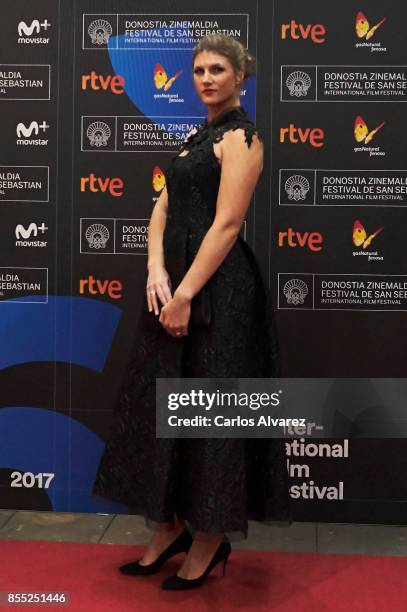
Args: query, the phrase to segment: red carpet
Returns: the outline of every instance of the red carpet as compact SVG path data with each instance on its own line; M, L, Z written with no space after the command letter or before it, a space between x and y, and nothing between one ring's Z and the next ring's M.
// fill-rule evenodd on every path
M220 565L213 571L205 585L196 591L183 592L167 592L159 589L160 582L169 574L175 572L183 556L168 561L159 574L147 578L122 576L116 569L119 564L135 559L140 555L142 548L134 546L23 541L4 541L0 542L1 556L0 591L70 591L71 600L67 606L14 606L12 610L47 610L99 612L124 612L130 610L141 612L160 612L180 609L196 612L212 610L232 611L324 612L328 611L401 612L407 611L407 558L400 557L293 553L276 553L233 550L226 569L225 577L221 577Z

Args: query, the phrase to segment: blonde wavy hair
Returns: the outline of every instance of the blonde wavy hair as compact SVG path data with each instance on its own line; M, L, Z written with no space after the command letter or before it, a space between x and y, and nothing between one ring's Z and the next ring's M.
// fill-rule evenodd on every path
M211 34L200 39L194 49L192 60L192 68L196 57L201 51L212 51L223 55L228 59L235 71L243 71L244 75L243 80L245 80L256 73L256 59L239 41L234 38L221 34Z

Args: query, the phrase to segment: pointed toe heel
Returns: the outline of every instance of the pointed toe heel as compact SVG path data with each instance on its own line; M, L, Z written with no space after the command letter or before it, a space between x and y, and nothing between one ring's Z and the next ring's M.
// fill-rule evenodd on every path
M161 588L165 590L185 590L197 588L201 586L213 568L223 560L223 565L222 576L226 575L225 574L227 561L231 552L231 546L229 541L222 541L215 553L206 570L201 575L194 579L186 579L181 577L176 574L171 575L164 580L161 584Z
M177 554L183 552L188 552L193 540L191 535L187 529L185 529L159 556L153 563L146 565L141 565L138 560L123 565L119 567L119 571L124 575L139 576L147 576L152 575L158 572L166 561Z

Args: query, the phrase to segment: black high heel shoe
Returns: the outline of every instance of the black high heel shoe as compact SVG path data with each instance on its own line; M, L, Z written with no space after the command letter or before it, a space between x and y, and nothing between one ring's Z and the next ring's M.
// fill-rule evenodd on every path
M186 590L200 587L210 572L219 562L223 561L223 569L222 576L224 576L228 558L231 552L231 546L230 542L226 540L221 542L206 570L201 575L194 579L186 579L175 574L168 577L161 583L161 588L167 590Z
M159 556L154 562L148 565L140 565L139 560L120 566L120 572L126 575L141 575L145 576L157 573L165 562L173 556L181 552L188 552L193 540L192 536L186 528Z

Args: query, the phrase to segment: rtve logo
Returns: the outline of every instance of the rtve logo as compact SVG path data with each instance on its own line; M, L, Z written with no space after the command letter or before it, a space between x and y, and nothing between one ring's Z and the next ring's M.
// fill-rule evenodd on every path
M291 144L296 144L300 143L304 144L308 142L313 148L320 148L324 146L325 132L320 128L297 128L294 124L290 124L289 127L280 129L280 143L284 143L288 140Z
M105 78L103 75L99 75L93 70L90 75L82 75L81 82L81 86L82 90L92 89L93 90L102 90L107 91L109 88L113 94L119 95L124 93L125 80L123 76L117 75L113 75L115 76L107 75Z
M79 279L79 293L82 295L86 293L93 295L103 295L107 294L111 299L121 299L123 286L119 280L103 280L95 279L92 274L86 279Z
M284 41L288 38L295 40L305 40L310 39L317 44L323 44L326 40L325 36L326 34L326 30L324 25L320 24L306 24L308 25L298 24L295 20L291 20L289 24L281 24L281 37Z
M95 193L101 192L104 193L108 192L113 197L121 197L123 193L124 184L123 180L117 177L113 178L108 177L104 178L95 176L92 172L88 177L81 177L80 182L80 191L83 192L89 191Z
M302 233L294 230L290 227L287 231L280 231L278 237L278 246L283 247L287 244L291 248L302 247L307 247L314 252L322 251L323 238L322 234L318 232L306 232Z

